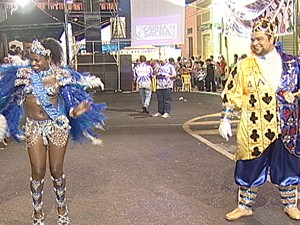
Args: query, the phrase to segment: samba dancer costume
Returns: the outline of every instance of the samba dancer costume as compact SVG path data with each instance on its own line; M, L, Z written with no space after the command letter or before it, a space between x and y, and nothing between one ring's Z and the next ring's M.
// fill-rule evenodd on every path
M73 141L82 143L89 138L93 144L101 144L102 141L94 128L103 128L105 117L103 111L107 106L103 103L98 104L93 103L93 99L84 89L103 85L100 79L86 74L82 74L70 69L56 68L50 67L50 70L37 72L29 67L21 67L13 66L11 67L1 68L2 77L0 81L0 113L6 118L9 132L15 140L20 141L26 138L26 145L27 149L31 147L42 137L43 144L48 149L50 141L55 146L62 147L67 144L70 132ZM36 103L42 107L49 117L47 120L37 120L27 117L25 121L25 129L21 129L21 120L25 115L23 107L23 103L28 95L35 95ZM57 200L58 208L65 208L64 215L58 215L58 219L57 224L69 224L68 211L66 207L65 188L65 176L63 173L62 176L57 178L52 178ZM39 212L42 216L39 218L33 218L36 225L44 225L44 214L42 210L42 187L45 180L33 180L31 177L31 191L33 202L34 213ZM46 57L50 57L51 51L46 48L37 40L32 43L32 53ZM90 106L90 110L75 118L74 115L74 108L83 101L88 101ZM43 83L50 79L56 79L55 84L45 87ZM52 104L51 98L58 98L58 103L57 107Z
M257 188L266 182L269 169L270 173L271 182L278 185L285 212L293 219L300 219L300 213L297 207L297 186L300 181L300 154L299 143L300 139L299 124L299 100L296 96L300 88L300 63L297 57L283 53L280 43L270 52L262 57L253 55L240 62L230 75L222 95L223 106L222 117L220 125L228 123L233 116L233 112L235 108L240 110L240 121L237 130L237 149L234 157L236 161L235 182L239 187L238 208L225 216L229 220L234 220L244 216L252 215L252 206L257 195ZM264 19L253 24L253 32L262 32L271 37L275 37L275 29L271 23Z

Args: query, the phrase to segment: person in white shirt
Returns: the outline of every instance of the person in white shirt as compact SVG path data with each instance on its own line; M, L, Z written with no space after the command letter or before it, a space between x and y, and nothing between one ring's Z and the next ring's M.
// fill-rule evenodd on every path
M149 107L151 99L152 94L151 83L153 75L153 70L151 66L146 63L146 58L143 54L140 57L140 63L134 68L134 72L133 76L134 82L138 87L141 99L143 113L145 113L149 114Z
M170 117L170 113L172 100L171 95L173 84L174 81L176 77L176 71L174 66L175 62L173 58L169 58L168 62L162 65L159 70L158 74L156 75L157 83L157 92L158 108L158 112L152 116L155 117L159 117L166 118Z

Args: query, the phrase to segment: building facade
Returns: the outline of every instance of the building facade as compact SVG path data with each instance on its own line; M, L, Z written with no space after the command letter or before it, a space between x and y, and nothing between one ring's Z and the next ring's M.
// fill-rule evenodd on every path
M222 0L197 0L186 6L185 35L185 43L181 45L183 57L200 56L204 60L212 54L216 60L221 55L223 55L229 64L233 61L233 55L236 54L240 55L245 54L250 54L250 38L245 38L230 36L225 37L222 33L222 17L224 9L222 6ZM300 0L297 0L294 5L295 24L294 31L292 34L285 35L277 37L279 41L283 42L285 51L291 54L297 54L299 51L299 26L300 22L299 5Z

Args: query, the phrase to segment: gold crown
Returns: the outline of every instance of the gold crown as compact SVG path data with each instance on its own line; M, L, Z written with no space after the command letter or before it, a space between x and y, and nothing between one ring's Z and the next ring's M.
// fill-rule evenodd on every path
M31 50L34 53L40 55L49 57L51 54L51 50L49 49L45 49L45 48L38 40L34 40L32 43Z
M276 28L275 24L271 23L267 18L263 18L258 21L254 22L254 24L252 26L252 33L257 32L261 32L274 37L275 35L276 37Z

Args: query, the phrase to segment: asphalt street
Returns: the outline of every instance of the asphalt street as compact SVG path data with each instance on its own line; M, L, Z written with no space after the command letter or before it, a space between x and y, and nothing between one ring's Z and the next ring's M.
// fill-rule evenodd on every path
M94 146L90 144L80 145L69 144L64 167L67 180L67 195L72 225L225 225L229 224L242 225L286 225L299 223L288 218L283 211L278 190L274 185L267 183L259 189L258 197L254 207L254 215L237 221L231 222L226 221L225 214L237 206L237 187L234 182L233 176L235 164L231 157L235 147L235 137L228 142L224 142L217 132L221 102L219 94L201 93L197 92L187 93L173 93L173 99L171 117L166 119L160 118L154 118L149 115L141 113L141 106L138 93L130 92L125 93L103 92L94 92L94 99L98 102L106 102L108 106L106 113L108 117L105 130L101 134L104 142L104 146ZM0 225L31 225L32 204L29 189L30 166L24 143L17 143L11 140L8 146L0 151ZM46 225L56 224L55 198L49 171L45 179L44 195L43 199L46 218ZM149 113L153 114L157 112L157 100L154 92ZM236 122L232 124L235 132Z

